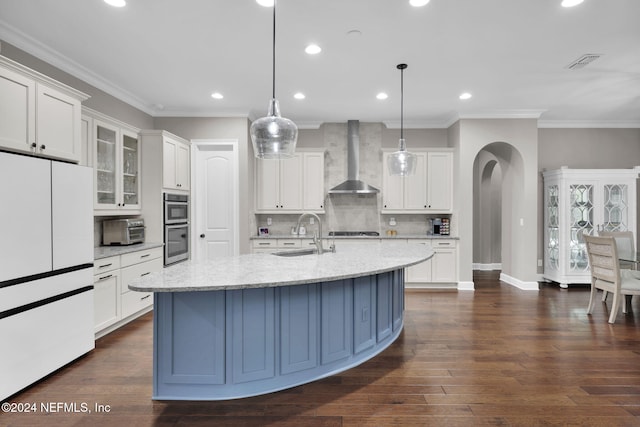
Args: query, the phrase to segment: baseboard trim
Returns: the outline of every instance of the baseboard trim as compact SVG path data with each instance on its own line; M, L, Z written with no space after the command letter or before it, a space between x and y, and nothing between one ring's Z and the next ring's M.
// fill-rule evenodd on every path
M500 276L500 280L519 289L524 290L539 291L539 286L538 282L525 282L505 274L501 272Z
M490 263L486 264L480 263L473 263L472 266L473 270L488 271L502 270L502 264L500 263Z
M474 291L475 289L474 282L472 281L459 281L457 287L458 290L469 291Z

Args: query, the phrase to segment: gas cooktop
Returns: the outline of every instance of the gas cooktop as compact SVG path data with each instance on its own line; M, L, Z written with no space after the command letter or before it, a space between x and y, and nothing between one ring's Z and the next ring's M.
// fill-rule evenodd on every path
M356 236L379 236L379 233L374 231L330 231L328 236L337 236L335 237L347 236L351 237Z

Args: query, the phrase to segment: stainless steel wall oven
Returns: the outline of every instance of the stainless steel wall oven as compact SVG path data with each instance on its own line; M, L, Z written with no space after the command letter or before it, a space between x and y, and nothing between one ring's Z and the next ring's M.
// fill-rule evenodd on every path
M189 259L190 255L189 220L189 200L187 195L178 194L164 193L164 265L168 265Z

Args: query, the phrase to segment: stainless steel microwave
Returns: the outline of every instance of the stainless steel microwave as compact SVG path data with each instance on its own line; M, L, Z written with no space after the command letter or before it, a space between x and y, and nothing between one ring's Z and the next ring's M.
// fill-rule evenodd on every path
M135 219L121 219L107 220L103 221L103 245L128 245L145 242L145 231L144 220L140 218Z

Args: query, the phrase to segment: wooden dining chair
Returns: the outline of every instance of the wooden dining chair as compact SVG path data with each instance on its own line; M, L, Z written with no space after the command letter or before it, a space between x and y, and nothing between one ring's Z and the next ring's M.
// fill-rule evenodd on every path
M598 231L598 236L609 236L614 237L619 257L625 259L635 259L636 254L635 249L635 238L633 232L629 231ZM620 261L620 269L630 269L635 270L636 268L635 263L630 261ZM606 302L608 292L604 291L603 293L602 300ZM640 272L633 273L635 277L640 279Z
M589 260L591 275L591 290L589 303L587 313L591 314L594 308L597 291L599 289L605 292L611 292L613 295L613 299L608 322L614 323L617 315L618 309L624 302L625 295L640 295L640 281L632 275L631 270L620 270L617 246L614 237L610 236L591 236L583 233ZM626 303L623 306L623 313L627 312Z

